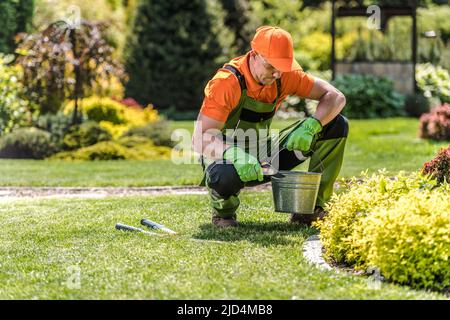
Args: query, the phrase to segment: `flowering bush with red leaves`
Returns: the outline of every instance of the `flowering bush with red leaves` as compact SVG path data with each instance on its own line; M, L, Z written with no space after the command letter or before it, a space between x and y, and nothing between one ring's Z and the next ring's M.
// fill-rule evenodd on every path
M438 181L438 183L442 183L446 180L450 184L450 144L446 149L442 148L434 159L430 161L425 163L422 169L421 173L425 175L430 175Z
M136 108L143 109L143 106L139 104L136 100L130 97L129 97L122 99L120 102L125 105L129 107L132 107Z
M450 140L450 105L446 103L433 109L428 113L423 114L420 118L420 137L422 138L436 140L440 141L445 140Z
M134 99L130 97L125 98L121 99L123 98L112 97L113 100L118 102L125 106L130 107L136 109L143 109L145 108Z

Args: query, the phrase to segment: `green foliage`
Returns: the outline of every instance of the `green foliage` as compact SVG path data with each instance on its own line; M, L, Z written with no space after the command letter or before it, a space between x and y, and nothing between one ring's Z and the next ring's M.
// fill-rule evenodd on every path
M124 147L114 142L110 141L104 141L96 144L73 151L61 152L54 155L49 159L72 160L86 160L84 161L93 160L122 160L127 158L127 148Z
M300 34L305 34L309 31L306 25L304 31L300 29L302 14L300 10L301 5L301 1L297 0L255 0L251 1L252 9L259 18L261 22L261 25L271 25L278 26L290 32L291 32L294 42L294 47L299 38L299 32L306 32Z
M234 33L235 43L238 54L244 54L251 49L250 44L255 31L259 25L258 19L251 9L250 0L219 0L225 13L224 24Z
M164 146L173 147L174 143L171 139L171 131L167 121L161 120L144 126L132 128L125 133L123 137L133 136L146 137L153 141L156 146Z
M435 98L439 99L443 103L450 103L450 76L449 71L439 66L434 66L429 63L425 64L418 64L416 68L416 78L417 84L419 91L423 93L425 97L430 98Z
M416 287L443 289L449 286L448 250L449 244L448 231L450 227L450 189L448 183L438 187L436 180L431 180L416 173L407 176L400 174L393 179L389 178L384 171L369 177L365 175L363 182L353 179L347 183L345 192L333 196L326 208L330 213L324 220L317 223L321 233L321 239L325 249L327 258L338 263L353 265L358 269L377 268L387 279Z
M233 35L223 24L224 14L216 0L212 1L200 0L180 0L172 1L150 0L141 2L138 8L132 35L129 40L128 45L126 70L129 75L129 80L126 86L126 95L134 98L144 105L151 103L160 108L167 108L173 106L180 110L198 109L203 97L203 88L216 69L235 53L235 49L231 46L234 41Z
M370 178L363 172L361 172L363 182L359 182L358 179L354 178L348 182L343 181L345 192L338 195L335 194L327 205L327 209L329 212L328 218L318 224L321 231L321 239L326 251L326 256L336 262L350 264L355 263L355 259L350 259L350 253L352 248L349 239L353 232L355 222L369 214L373 207L380 205L389 204L397 200L400 195L410 190L412 181L408 180L403 177L397 181L391 181L382 171L378 174L373 174Z
M51 157L51 159L74 160L126 160L152 160L169 159L171 154L171 149L167 147L154 146L151 140L143 137L126 137L116 141L102 141L90 146L81 148L77 150L68 152L61 152Z
M432 109L429 113L423 114L420 118L420 124L419 131L420 137L426 139L430 139L438 141L443 141L450 140L450 104L443 104Z
M52 141L50 133L33 127L28 128L19 128L4 136L0 140L0 158L21 158L42 159L50 155L55 151L55 147Z
M103 121L108 121L114 124L122 124L126 123L125 114L125 106L119 102L108 98L89 97L80 101L81 106L80 110L84 116L90 120L98 122ZM72 101L65 106L64 110L67 114L72 111L74 107L74 102Z
M158 121L159 117L158 113L151 104L144 108L140 106L128 106L110 98L103 98L94 96L80 100L80 110L84 118L98 122L99 122L100 126L109 131L114 138L118 138L125 132L131 128L142 126ZM69 114L74 108L74 102L72 101L65 105L64 112ZM127 103L131 102L123 100Z
M360 75L353 74L349 75L338 76L333 83L335 87L341 91L345 95L347 103L342 113L350 118L380 118L404 115L404 96L396 92L393 87L393 82L387 78L381 78L370 75Z
M425 163L422 169L421 173L425 175L430 175L432 178L437 180L439 184L443 184L445 182L450 183L450 144L446 149L442 148L438 153L434 159L430 161Z
M450 278L449 257L450 239L448 233L450 226L450 187L433 190L412 190L388 207L380 207L374 208L370 215L356 223L354 232L352 236L353 255L366 258L360 268L376 266L384 277L392 281L418 288L448 291L450 287Z
M306 70L326 70L330 64L331 43L330 28L330 19L331 7L329 3L325 4L322 9L316 9L306 8L301 11L302 1L298 0L256 0L251 1L252 11L258 19L261 25L271 25L281 27L289 32L292 36L293 40L295 57L302 67Z
M88 121L78 125L72 126L68 134L64 136L63 142L64 144L64 148L71 150L80 148L90 146L98 142L111 140L111 136L109 132L101 127L97 122L92 121Z
M7 53L13 53L15 46L14 39L15 35L21 32L27 32L30 28L33 15L34 4L34 0L2 0L0 3L0 52Z
M419 117L430 110L430 104L429 100L422 94L420 93L414 94L414 93L406 96L405 101L405 110L408 115L414 117Z
M21 75L21 71L20 67L14 66L6 63L13 58L9 56L4 57L4 56L0 54L0 135L10 132L13 128L25 125L29 123L31 118L30 103L23 98L23 88L19 81Z
M301 38L299 42L300 50L296 57L304 69L309 70L327 70L331 68L330 62L331 60L331 35L320 31L315 31Z
M35 127L50 132L52 141L59 151L64 147L63 140L64 136L68 133L71 126L71 117L60 112L56 114L48 114L40 115L37 119L33 121Z
M450 44L446 47L440 37L439 37L429 39L425 38L420 38L418 46L418 62L423 63L430 63L434 65L438 65L447 69L450 69L450 62L446 60L449 58L450 51Z
M450 14L450 7L445 5L441 6L434 6L427 8L419 8L417 12L418 18L418 32L421 34L426 31L434 30L444 43L448 43L450 39L450 21L448 18ZM425 39L425 41L434 41L431 39Z

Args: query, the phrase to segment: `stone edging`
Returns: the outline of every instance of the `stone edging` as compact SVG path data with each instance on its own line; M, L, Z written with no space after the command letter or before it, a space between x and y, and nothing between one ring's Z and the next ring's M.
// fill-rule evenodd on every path
M308 262L314 265L320 269L327 270L336 270L328 264L322 257L322 245L318 236L319 235L311 235L305 242L303 246L303 255Z

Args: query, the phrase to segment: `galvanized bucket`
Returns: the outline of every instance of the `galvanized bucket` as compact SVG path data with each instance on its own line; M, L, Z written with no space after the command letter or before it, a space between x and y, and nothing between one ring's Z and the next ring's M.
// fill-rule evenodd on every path
M318 193L322 173L295 171L286 171L280 170L278 174L271 177L272 190L274 202L275 211L280 212L304 214L313 214Z

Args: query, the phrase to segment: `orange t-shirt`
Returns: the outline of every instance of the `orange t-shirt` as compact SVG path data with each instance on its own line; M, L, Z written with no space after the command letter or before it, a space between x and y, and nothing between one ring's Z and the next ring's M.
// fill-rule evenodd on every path
M241 90L239 82L234 74L230 71L226 69L220 69L215 75L207 84L204 91L205 95L200 111L201 113L218 121L225 122L231 112L237 105L241 96ZM258 101L270 103L275 100L277 93L277 87L276 82L269 86L260 85L254 79L248 67L250 52L245 55L233 59L229 63L240 71L245 78L248 96ZM283 72L281 76L281 92L279 101L276 107L278 109L282 101L289 95L296 95L302 97L307 97L311 91L314 83L314 78L301 70L289 72Z

